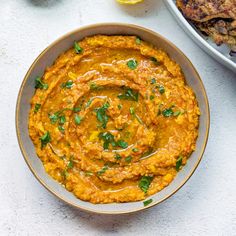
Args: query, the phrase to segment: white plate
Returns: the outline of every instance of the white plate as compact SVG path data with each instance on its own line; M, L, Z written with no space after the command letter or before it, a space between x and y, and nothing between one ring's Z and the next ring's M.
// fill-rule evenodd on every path
M231 57L229 54L230 50L229 49L226 45L218 46L215 44L209 39L203 35L203 34L187 21L177 7L175 1L173 0L167 0L165 1L164 1L171 12L176 18L178 22L182 27L199 46L215 59L222 64L226 66L235 72L236 72L236 57Z

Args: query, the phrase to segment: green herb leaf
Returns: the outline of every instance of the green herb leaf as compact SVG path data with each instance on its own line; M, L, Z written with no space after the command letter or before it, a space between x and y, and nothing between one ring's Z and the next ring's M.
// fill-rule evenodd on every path
M150 95L150 100L152 100L156 97L154 95Z
M180 155L176 162L176 171L179 171L182 164L183 157L181 156Z
M162 115L165 117L169 117L174 115L174 113L172 109L173 108L170 108L166 109L162 111Z
M151 183L153 179L153 177L151 176L142 176L142 177L139 182L139 187L144 193L148 193L147 192Z
M87 176L93 176L93 172L89 171L86 171L85 174Z
M81 123L82 119L78 114L75 114L74 120L76 125L79 125Z
M129 163L131 162L132 158L132 156L129 156L125 158L125 161Z
M62 133L66 132L65 131L65 128L62 126L58 126L59 131Z
M133 148L132 151L135 152L139 152L139 149L137 148Z
M130 114L134 116L138 121L139 123L143 125L143 121L141 119L135 112L134 108L132 107L130 107Z
M74 49L77 54L81 54L83 51L83 50L77 42L75 42L74 45Z
M130 107L130 114L132 115L136 114L135 113L134 107Z
M103 89L103 86L98 85L95 83L91 83L90 85L90 89L93 90L99 90Z
M173 115L176 116L178 116L182 113L180 111L176 111L176 113L175 111Z
M73 158L73 157L72 155L67 165L67 169L72 169L74 165Z
M149 149L147 151L143 153L142 157L144 157L148 156L153 153L153 148L149 147Z
M103 140L104 142L103 147L106 151L108 149L110 144L114 147L116 146L116 143L113 135L109 132L103 132L105 133L100 133L99 136L99 138Z
M151 84L156 84L156 79L154 78L151 79Z
M152 203L154 201L151 199L149 199L143 202L144 207L145 206L146 206Z
M121 156L117 153L115 155L115 159L117 160L121 160Z
M61 87L64 88L71 89L73 84L73 81L71 80L70 80L66 81L66 82L61 84Z
M41 148L43 148L51 141L51 137L49 131L48 131L40 138L41 144Z
M123 106L120 104L118 104L118 109L121 110Z
M78 112L82 110L81 109L80 107L74 107L73 110L74 112Z
M133 60L129 60L127 63L127 66L132 70L136 69L138 65L138 62L136 60L132 59Z
M63 116L60 116L59 119L59 124L64 124L66 122L66 118L64 114Z
M61 114L66 110L72 110L69 108L65 108L63 109L58 111L53 114L50 115L49 113L49 117L51 124L55 124L59 119L59 124L64 124L66 121L66 119L64 115L59 116L61 115L59 114Z
M126 88L128 89L125 89L124 94L119 94L117 97L122 100L138 101L139 93L134 91L130 88Z
M37 113L41 107L41 104L36 103L34 109L34 113Z
M106 112L110 105L108 104L110 103L106 103L101 107L96 110L96 112L97 120L102 123L101 124L102 128L104 128L105 130L108 120L109 116L106 113Z
M88 108L91 104L93 100L92 99L88 99L90 100L85 104L85 108Z
M55 113L49 116L49 117L51 124L55 124L58 120L59 118L57 114Z
M124 149L128 147L128 143L123 140L118 140L116 144L118 144L116 145Z
M108 166L106 164L101 170L96 173L99 175L99 176L105 173L106 170L108 170Z
M44 90L48 89L48 84L44 83L40 77L36 77L35 82L35 89L44 89Z
M157 87L159 91L161 94L165 93L165 89L163 85L158 85Z
M63 170L61 173L61 174L65 180L67 178L68 174L67 170Z
M155 57L151 57L150 59L154 64L159 65L160 63Z
M136 37L136 41L135 39L136 44L141 44L141 39L138 37Z

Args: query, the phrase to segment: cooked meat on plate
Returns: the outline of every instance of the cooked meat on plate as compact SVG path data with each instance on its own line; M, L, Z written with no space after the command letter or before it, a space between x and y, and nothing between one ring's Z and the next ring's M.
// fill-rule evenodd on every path
M185 17L191 21L198 29L206 34L211 37L214 42L218 45L225 43L234 51L236 50L236 0L177 0L177 5Z

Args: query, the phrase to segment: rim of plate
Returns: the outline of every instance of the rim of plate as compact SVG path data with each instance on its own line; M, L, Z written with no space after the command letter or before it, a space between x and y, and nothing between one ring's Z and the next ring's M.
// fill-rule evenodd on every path
M209 135L210 121L210 112L208 99L205 88L199 74L191 62L182 51L178 48L171 42L165 38L161 35L153 31L138 25L122 23L100 23L84 26L69 32L60 37L43 50L39 55L34 61L28 70L21 84L17 98L15 114L15 123L16 129L17 139L20 149L25 161L32 173L35 177L48 191L61 200L66 203L78 209L85 211L89 213L95 213L99 214L114 215L127 214L142 211L159 204L167 199L176 193L179 189L183 187L184 185L189 179L193 174L201 161L206 147ZM52 190L39 176L30 163L29 158L25 149L21 138L19 121L19 116L20 102L23 92L24 86L30 75L32 70L37 63L40 58L51 48L61 41L65 39L69 36L73 34L77 33L83 30L87 30L103 26L116 26L127 27L142 31L146 31L148 33L158 37L165 41L173 47L175 48L175 50L185 58L191 66L196 74L201 86L201 90L203 94L204 99L207 111L207 117L206 132L204 135L204 143L202 147L196 164L185 179L178 185L178 187L169 194L158 201L154 202L146 207L142 206L133 210L121 211L100 211L92 210L80 205L80 206L76 205L72 202L67 200L61 195ZM124 203L116 203L119 204L126 204Z

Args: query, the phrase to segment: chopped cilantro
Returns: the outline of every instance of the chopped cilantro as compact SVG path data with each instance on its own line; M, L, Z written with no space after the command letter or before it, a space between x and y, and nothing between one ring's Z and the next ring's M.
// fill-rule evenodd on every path
M156 84L156 79L154 78L151 79L151 84Z
M116 143L116 145L124 149L128 147L128 143L122 140L118 140Z
M120 104L118 104L118 109L121 110L123 106Z
M79 115L75 114L74 120L76 125L79 125L81 123L82 119Z
M142 157L144 157L148 156L153 153L153 148L149 147L149 149L143 153Z
M83 50L77 42L75 42L74 45L74 49L77 54L79 54L83 52Z
M57 122L58 118L59 118L57 114L56 113L51 115L50 114L49 118L51 122L51 124L55 124Z
M136 60L132 59L127 62L127 66L132 70L136 69L138 65L138 62Z
M64 124L66 122L66 118L65 115L60 115L66 110L72 110L69 108L65 108L63 109L58 111L50 115L49 113L49 117L51 124L55 124L58 120L59 122L59 124Z
M43 148L51 141L51 137L49 131L48 131L40 138L41 144L41 148Z
M59 131L62 133L66 132L65 131L65 128L62 126L58 126Z
M108 166L106 164L101 170L96 173L99 175L99 176L105 173L106 170L108 170Z
M48 89L48 84L44 83L40 77L36 77L35 82L35 89L44 89L44 90Z
M63 170L61 173L61 174L65 180L67 178L68 174L67 170Z
M65 115L63 115L59 117L59 124L64 124L66 122L66 118Z
M74 165L73 158L73 157L72 155L67 165L67 169L72 169Z
M132 107L130 107L130 114L132 115L137 119L140 124L143 124L143 122L140 117L136 114L134 108Z
M41 104L36 103L34 109L34 113L37 113L41 107Z
M150 100L152 100L156 97L154 95L150 95Z
M163 85L158 85L157 87L159 91L161 94L165 93L165 89Z
M135 113L134 107L130 107L130 114L132 115L136 114Z
M138 37L136 37L136 41L135 39L136 44L141 44L141 39Z
M105 130L109 117L106 113L106 112L110 105L108 104L110 103L106 103L101 107L96 110L96 112L97 120L102 123L101 124L102 128L104 128Z
M103 140L104 141L103 146L103 147L105 150L108 149L110 144L114 147L116 146L116 143L113 135L109 132L104 132L106 133L101 133L99 134L99 138Z
M154 64L159 65L160 63L155 57L151 57L150 59Z
M82 110L81 109L80 107L74 107L73 110L74 112L78 112Z
M117 97L122 100L138 101L139 93L134 91L130 88L126 88L123 94L119 94Z
M132 156L129 156L125 158L125 161L129 163L131 162L132 158Z
M147 192L153 179L153 177L151 176L142 176L142 177L139 182L139 187L144 193L148 193Z
M128 147L128 143L123 140L121 140L115 141L114 135L113 135L109 132L99 133L99 138L102 139L104 143L103 142L103 147L105 150L108 149L110 144L113 146L111 147L119 147L123 148L123 149Z
M86 171L85 174L87 176L92 176L93 174L94 173L90 171Z
M176 171L179 171L182 164L182 161L183 157L181 156L180 155L176 162Z
M96 84L97 83L92 82L90 85L90 89L93 90L99 90L103 89L103 87Z
M162 115L165 117L168 117L173 116L174 112L173 112L172 108L167 108L169 109L166 109L162 111Z
M72 88L73 82L72 80L70 80L66 81L66 82L61 84L61 88L65 88L70 89Z
M176 111L176 113L175 111L173 115L176 116L178 116L182 113L180 111Z
M115 159L118 160L122 159L121 158L121 157L117 152L115 155Z
M85 104L85 108L88 108L91 104L93 100L92 99L88 99L90 100Z
M132 151L135 152L139 152L139 149L137 148L133 148Z
M152 203L154 201L151 199L149 199L143 202L144 207L145 206L146 206Z

